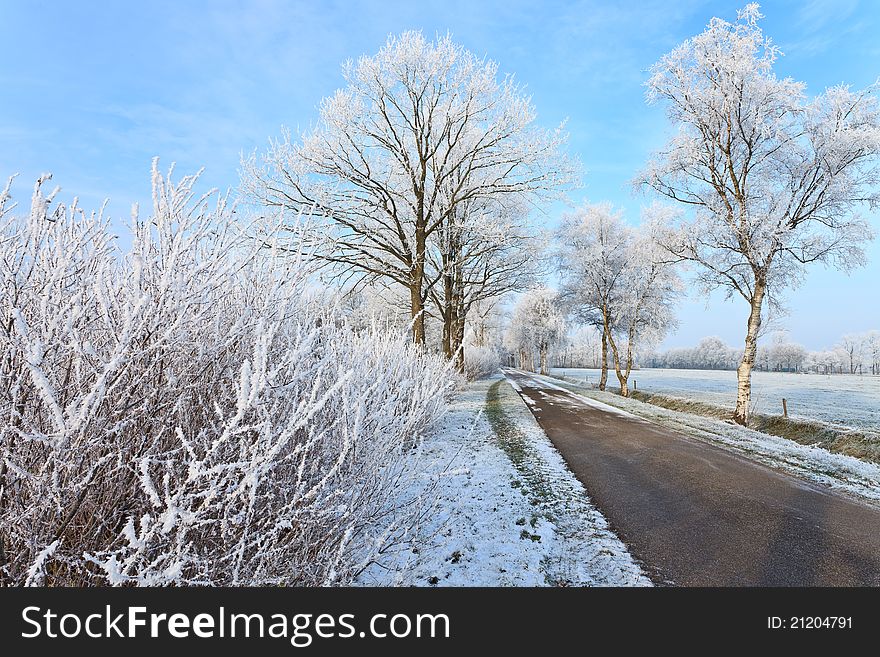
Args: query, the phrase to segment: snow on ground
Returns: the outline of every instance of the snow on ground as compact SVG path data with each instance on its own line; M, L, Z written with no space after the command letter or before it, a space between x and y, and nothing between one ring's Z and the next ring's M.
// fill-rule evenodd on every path
M616 586L651 585L649 581L590 501L585 492L512 387L499 375L470 384L459 394L442 422L426 439L420 465L426 488L435 483L436 506L414 548L397 549L381 564L370 567L358 580L360 585L477 586L609 585ZM487 396L490 392L491 404L487 411ZM501 437L492 428L504 432Z
M788 410L790 417L873 431L880 430L880 376L842 374L830 375L752 371L752 401L755 412L772 415L782 415L782 398L787 398ZM673 395L724 406L733 406L736 396L736 371L645 368L632 372L630 385L635 378L639 390L646 392ZM552 368L551 374L591 382L598 382L600 371L593 369L566 368ZM611 372L608 386L616 386L617 382Z
M575 396L578 402L597 409L616 415L633 419L639 419L639 417L618 407L593 399L581 396ZM526 376L543 397L544 395L539 388L546 388L564 392L571 394L571 391L553 383L545 377L528 373L522 373Z
M868 462L849 456L830 452L822 448L803 445L788 439L774 436L722 421L673 410L622 397L614 393L600 391L557 379L550 381L545 377L531 374L530 379L537 384L554 389L567 390L580 400L592 405L599 404L611 406L649 421L664 425L693 437L727 448L774 468L780 469L865 500L880 502L880 465Z

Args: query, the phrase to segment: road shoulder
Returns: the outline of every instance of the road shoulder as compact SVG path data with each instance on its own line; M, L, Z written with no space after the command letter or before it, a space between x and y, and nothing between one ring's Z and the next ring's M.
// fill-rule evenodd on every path
M880 507L880 465L842 454L835 454L817 446L804 445L788 439L767 434L726 422L657 406L632 399L624 398L617 394L593 389L553 377L531 376L593 402L600 403L679 432L688 436L731 451L769 467L823 486L875 507Z
M591 503L585 491L501 373L469 384L458 394L441 422L430 432L412 466L420 473L413 485L421 487L420 494L432 500L424 515L425 521L417 534L387 553L359 577L359 585L462 586L647 586L651 583L620 540L608 528L607 522Z

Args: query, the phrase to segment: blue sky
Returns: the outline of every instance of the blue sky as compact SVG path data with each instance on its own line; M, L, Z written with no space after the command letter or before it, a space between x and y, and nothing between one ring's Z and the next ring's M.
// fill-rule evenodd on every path
M114 216L126 219L132 201L148 202L150 159L156 154L182 174L205 166L204 186L235 187L241 153L261 148L285 126L305 129L316 119L318 102L341 85L340 63L378 50L389 34L417 28L430 35L449 32L468 49L495 60L528 87L543 125L554 126L567 117L571 149L586 165L584 187L572 195L573 202L609 200L624 207L633 221L646 198L632 195L628 181L670 132L660 109L643 103L647 67L684 39L701 31L712 15L733 19L741 2L674 1L670 2L490 2L449 0L421 2L183 1L120 2L0 0L0 177L20 172L15 196L26 199L35 176L49 170L67 194L77 193L85 205L96 207L107 196ZM806 82L811 93L842 82L863 88L880 77L880 2L873 0L770 1L762 3L764 29L785 51L776 72ZM819 268L811 271L801 288L787 295L790 314L781 322L793 339L813 349L831 345L844 333L880 328L880 306L876 289L880 267L880 241L869 249L870 266L849 276ZM692 344L705 335L718 335L732 344L741 343L746 313L744 302L691 297L682 305L680 330L665 341L666 347ZM541 220L553 224L562 208L553 206Z

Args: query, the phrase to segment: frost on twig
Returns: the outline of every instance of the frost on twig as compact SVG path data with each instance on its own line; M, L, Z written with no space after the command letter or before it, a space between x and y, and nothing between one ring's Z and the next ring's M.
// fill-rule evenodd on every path
M273 248L275 227L269 220L248 227L236 222L226 198L195 194L196 175L173 181L153 166L153 207L148 219L133 213L131 250L122 254L101 213L85 214L74 205L48 210L50 198L37 183L28 215L13 217L8 188L0 199L0 584L64 585L288 585L345 583L409 525L423 501L406 497L415 450L425 429L442 413L453 379L447 364L415 348L401 331L352 330L332 303L316 302L292 254Z

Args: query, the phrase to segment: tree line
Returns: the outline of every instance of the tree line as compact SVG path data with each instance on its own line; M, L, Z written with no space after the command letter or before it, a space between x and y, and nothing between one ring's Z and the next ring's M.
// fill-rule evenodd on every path
M390 37L377 54L344 64L345 87L321 102L317 126L296 138L287 131L265 151L244 160L243 190L259 207L286 212L295 230L288 245L322 276L351 291L377 285L404 299L414 344L439 350L463 372L468 325L474 306L529 289L515 312L508 340L521 365L546 370L547 355L560 334L554 303L571 319L602 329L602 387L612 367L624 395L635 355L657 341L675 324L674 309L684 270L702 292L718 289L745 302L744 344L737 368L738 390L734 420L747 422L751 374L758 358L758 338L769 310L779 304L785 290L801 282L806 266L817 263L848 269L863 264L870 227L856 210L880 205L880 128L874 87L858 92L841 85L809 99L803 83L773 73L780 50L761 30L757 4L748 4L733 23L714 17L703 32L685 41L652 65L647 83L647 101L663 105L674 135L634 178L635 188L665 202L647 205L636 228L608 203L587 203L563 218L557 231L540 230L533 209L565 195L580 183L578 160L566 153L564 125L551 130L537 125L533 101L512 77L500 75L497 63L474 55L446 35L430 41L417 31ZM548 268L560 278L559 290L542 289Z
M729 297L741 298L748 307L743 348L736 354L737 394L733 420L747 424L751 391L751 374L759 360L758 341L770 310L779 307L784 291L800 283L807 267L817 262L847 270L865 263L864 244L873 237L870 226L856 211L861 206L880 207L880 117L875 97L876 85L856 92L843 84L807 99L804 83L776 76L772 69L781 52L761 30L758 6L752 3L739 12L736 23L713 17L705 31L681 44L653 65L647 86L649 102L662 104L675 134L635 178L635 186L666 199L673 207L651 206L637 231L627 228L609 205L590 206L564 221L558 236L558 273L563 282L560 294L573 315L601 330L601 389L606 385L609 353L624 396L634 354L675 323L670 311L677 291L675 265L687 267L699 291L721 290Z
M499 77L497 63L479 58L445 36L429 42L419 31L390 37L377 54L346 63L343 72L347 86L321 103L318 125L297 139L287 132L263 155L254 154L245 164L244 189L257 204L311 217L310 229L293 248L309 253L311 261L340 284L399 286L406 292L413 342L425 346L428 317L440 322L443 353L463 368L462 346L467 318L475 303L528 287L536 278L531 256L538 236L527 220L531 205L557 197L577 181L577 164L561 150L567 138L561 127L549 130L535 126L536 111L529 97L511 76Z
M765 371L788 372L808 372L822 374L880 374L880 331L873 330L862 333L845 335L831 348L813 351L807 350L804 346L790 341L784 332L780 332L771 337L769 344L759 345L756 356L755 368ZM670 368L735 370L741 358L741 350L731 347L716 337L706 337L694 347L673 348L661 353L647 353L640 361L641 366Z

